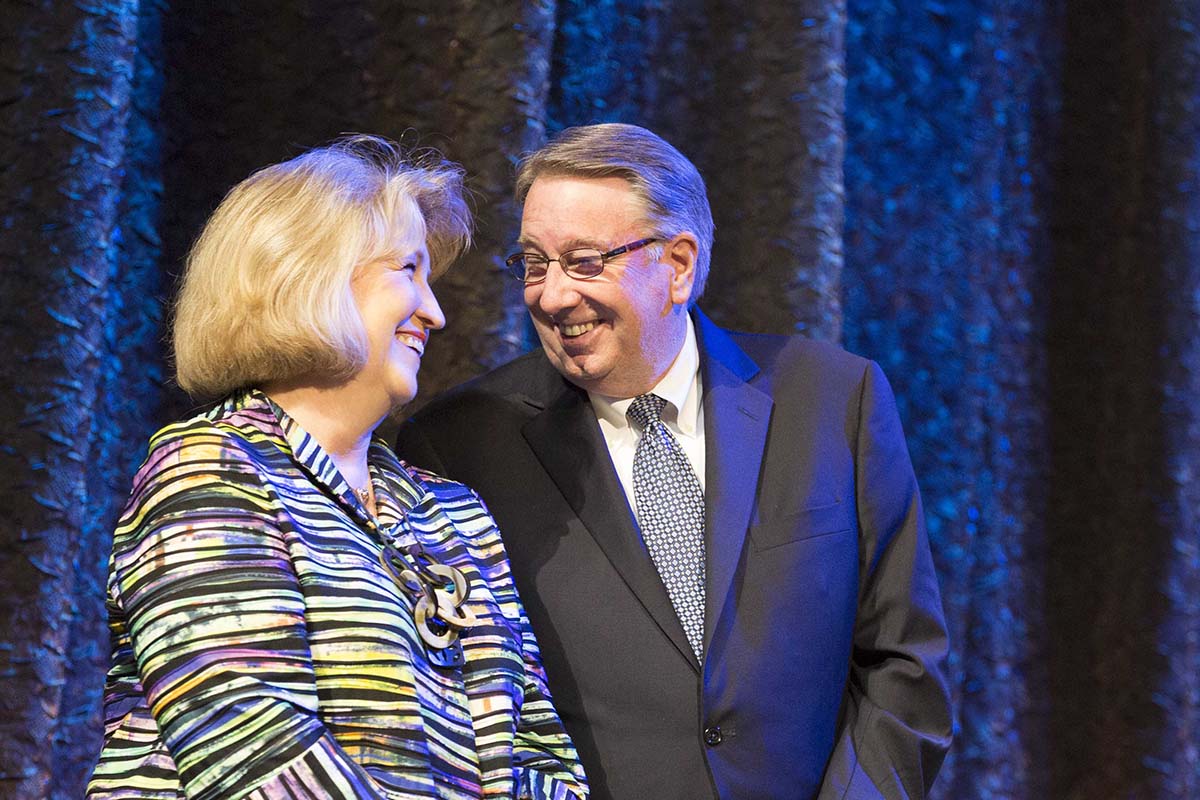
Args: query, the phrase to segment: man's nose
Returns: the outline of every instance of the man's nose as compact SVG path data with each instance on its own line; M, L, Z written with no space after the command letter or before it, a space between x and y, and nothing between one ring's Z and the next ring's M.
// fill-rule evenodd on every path
M576 280L567 275L557 261L548 265L547 275L542 283L531 288L540 289L540 293L536 300L538 306L546 314L555 315L578 304L580 297Z

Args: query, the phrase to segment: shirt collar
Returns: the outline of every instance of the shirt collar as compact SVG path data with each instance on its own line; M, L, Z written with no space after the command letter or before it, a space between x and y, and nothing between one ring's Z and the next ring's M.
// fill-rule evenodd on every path
M664 412L664 421L675 423L681 433L688 436L696 436L700 403L698 374L699 368L699 352L691 316L686 314L685 342L667 372L650 391L666 400L668 404ZM597 416L617 428L628 426L626 413L634 398L616 398L588 392L590 401Z

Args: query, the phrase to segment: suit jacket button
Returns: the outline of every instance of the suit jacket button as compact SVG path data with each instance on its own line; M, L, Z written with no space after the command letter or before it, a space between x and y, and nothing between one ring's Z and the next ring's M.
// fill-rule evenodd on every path
M723 736L719 726L709 726L704 729L703 734L705 743L710 747L717 747L723 740Z

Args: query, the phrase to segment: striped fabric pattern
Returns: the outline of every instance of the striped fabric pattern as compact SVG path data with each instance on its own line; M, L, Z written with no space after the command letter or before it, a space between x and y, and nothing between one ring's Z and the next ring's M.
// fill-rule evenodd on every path
M478 497L467 487L403 465L382 441L373 441L368 458L379 516L371 518L318 444L265 395L251 390L205 414L167 427L154 436L114 536L107 599L114 656L106 684L104 745L87 791L91 798L436 798L524 797L569 800L587 797L582 768L551 703L537 647L512 580L498 530ZM378 558L384 536L401 545L418 541L436 560L456 566L469 579L468 605L479 621L462 639L466 663L460 670L431 667L412 619L413 600L381 567Z

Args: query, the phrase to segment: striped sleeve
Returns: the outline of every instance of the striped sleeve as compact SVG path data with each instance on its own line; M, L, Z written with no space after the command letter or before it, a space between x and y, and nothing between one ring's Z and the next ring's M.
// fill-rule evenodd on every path
M343 752L318 719L316 684L306 634L303 599L271 495L249 457L214 425L201 420L168 427L155 438L115 536L109 592L126 617L133 659L151 711L189 798L285 797L374 798L382 796L365 772ZM121 796L137 796L129 785L121 787Z
M586 780L574 746L564 728L551 700L538 646L528 620L522 607L520 621L525 672L524 694L513 749L513 756L518 775L518 797L534 800L584 800L588 795Z
M489 565L488 582L504 615L514 623L520 649L521 663L514 676L519 693L516 726L511 746L518 800L585 800L588 795L586 779L575 748L552 702L538 644L516 588L500 533L483 500L475 491L457 484L465 492L468 506L476 509L486 524L487 533L483 538L491 555L483 560Z

